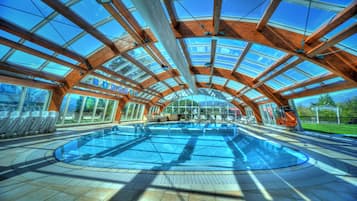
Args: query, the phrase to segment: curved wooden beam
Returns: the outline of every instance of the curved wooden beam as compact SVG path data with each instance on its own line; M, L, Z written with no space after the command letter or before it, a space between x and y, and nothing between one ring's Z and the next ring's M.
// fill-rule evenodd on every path
M293 55L299 56L301 59L309 61L321 66L342 77L347 80L357 82L357 72L350 67L357 64L357 57L344 51L340 51L334 54L326 55L324 59L319 59L314 57L310 58L307 54L299 54L295 51L301 47L301 40L305 37L301 34L279 28L267 26L260 32L256 30L256 23L227 20L221 20L220 29L224 31L226 37L257 43L281 50ZM199 24L204 26L208 30L213 30L211 20L199 20L199 23L196 21L182 21L177 28L176 36L178 39L190 37L207 37L201 28ZM305 44L304 48L306 53L316 47ZM346 60L342 60L338 55L342 56ZM350 63L346 63L347 60Z
M243 84L252 88L254 88L254 85L253 78L250 77L237 72L233 72L233 74L230 70L219 68L196 67L192 67L191 69L195 74L208 75L208 76L212 74L212 75L225 78L231 80L242 83ZM288 100L282 97L279 93L275 93L273 89L268 86L264 84L262 84L254 89L258 91L273 101L279 106L284 106L288 105ZM148 79L142 83L143 87L145 88L149 87L157 82L157 80L153 78ZM159 82L167 79L170 78L169 73L170 72L164 72L156 76L159 78ZM235 96L237 92L235 90L235 92L233 96ZM211 72L212 68L214 70ZM226 87L226 89L230 89L228 88ZM174 69L173 72L175 71Z
M252 109L256 119L258 123L262 123L262 118L259 109L258 104L252 101L247 97L243 95L240 97L242 101ZM223 87L225 86L215 84L211 84L211 86L207 86L207 83L196 83L198 88L210 88L221 91L225 92L233 96L235 96L235 90L227 88ZM173 86L174 92L167 90L163 92L164 96L166 96L170 94L183 89L183 88L179 86L175 86L174 88ZM162 98L154 97L151 102L154 104L155 104ZM245 108L242 106L238 108ZM241 110L242 112L243 115L243 110ZM187 86L184 87L187 88ZM245 109L244 112L245 114Z

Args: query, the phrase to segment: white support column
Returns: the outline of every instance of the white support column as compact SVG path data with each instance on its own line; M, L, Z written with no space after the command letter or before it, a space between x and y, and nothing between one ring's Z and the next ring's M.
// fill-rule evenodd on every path
M316 115L316 123L319 124L319 111L317 110L319 110L318 106L315 107Z
M182 75L187 82L190 88L192 89L193 93L198 93L198 90L195 84L194 78L191 74L189 69L189 65L186 60L173 32L170 24L166 16L160 0L132 0L132 2L140 14L145 20L153 32L155 36L162 45L172 59L175 64Z
M337 107L336 109L337 121L338 126L340 123L340 114L339 107Z

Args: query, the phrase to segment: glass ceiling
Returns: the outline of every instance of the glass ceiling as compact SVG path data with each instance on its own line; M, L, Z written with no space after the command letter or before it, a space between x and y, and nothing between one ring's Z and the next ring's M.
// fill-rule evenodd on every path
M300 58L293 55L285 62L266 72L274 64L288 55L286 52L256 43L229 38L208 36L183 38L182 42L186 45L191 68L215 68L237 73L253 79L260 76L259 80L276 91L286 95L297 93L304 90L344 81L342 77L337 76L333 78L306 86L294 88L300 84L312 79L331 74L328 70L309 61L303 61L276 75L274 74ZM25 0L21 1L3 0L0 4L1 19L18 26L28 31L87 59L104 47L104 43L65 16L61 15L45 3L39 0ZM148 86L142 91L134 90L141 87L137 84L143 83L153 76L147 70L158 76L167 71L162 65L168 65L177 71L178 67L159 41L149 43L161 53L154 58L147 51L151 46L140 45L122 55L118 54L101 65L114 73L109 74L99 69L93 70L93 75L87 75L81 82L117 92L121 90L131 90L137 92L135 96L149 100L155 97L155 94L164 92L180 84L172 76L163 81L154 83ZM332 20L340 12L353 2L353 0L313 0L309 8L309 1L291 0L282 0L269 20L268 25L302 34L306 37L310 35ZM72 65L80 65L78 61L4 31L0 30L1 38L11 41L66 62L59 64L40 55L29 52L22 49L13 48L3 43L0 44L0 58L1 62L64 78L72 72ZM95 0L68 0L62 2L74 13L105 37L114 42L119 41L131 44L131 37L126 29L109 13L107 9ZM269 5L269 0L252 0L247 3L243 0L222 0L221 19L242 21L258 23ZM207 19L212 20L213 14L214 0L178 0L173 2L173 8L178 21L182 21ZM195 81L201 83L211 83L232 89L238 92L245 87L244 83L229 80L222 75L194 74ZM335 46L357 57L357 33L339 42ZM123 4L142 29L149 29L145 20L141 16L130 0L118 0ZM335 36L345 29L357 23L357 17L354 16L324 35L320 40L327 40ZM211 89L200 89L201 93L230 101L235 100L242 103L240 99L226 93ZM263 94L251 88L243 91L244 95L255 101L266 100ZM159 102L170 100L191 94L190 90L184 89L163 98ZM212 58L212 49L213 39L216 43L214 58ZM166 16L170 20L167 9L162 1ZM137 61L132 63L128 56ZM121 80L116 74L126 78ZM201 25L205 32L210 31ZM184 80L179 74L178 80ZM162 58L167 61L158 62ZM125 18L126 23L130 22Z

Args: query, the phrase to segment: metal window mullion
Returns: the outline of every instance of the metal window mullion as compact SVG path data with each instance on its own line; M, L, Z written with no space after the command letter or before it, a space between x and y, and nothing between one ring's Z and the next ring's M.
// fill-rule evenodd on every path
M26 97L27 91L27 87L22 87L21 95L17 110L17 111L22 112L24 104Z
M68 94L68 97L65 104L65 109L63 114L63 118L61 122L61 125L63 125L65 120L66 115L67 115L69 104L71 98L71 94Z
M48 109L50 102L51 99L53 94L52 91L46 90L48 93L47 94L46 101L43 106L42 111L48 110Z
M83 101L81 107L80 113L78 121L78 124L82 123L81 122L82 117L84 108L86 103L87 97L88 96L83 96Z
M97 107L99 102L99 98L95 98L96 101L95 104L93 111L92 118L91 122L94 122L94 118L96 114Z

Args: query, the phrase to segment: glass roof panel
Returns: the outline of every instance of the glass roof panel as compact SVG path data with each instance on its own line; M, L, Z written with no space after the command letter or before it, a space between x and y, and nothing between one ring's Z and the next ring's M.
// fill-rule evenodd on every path
M343 49L343 50L348 52L356 56L357 56L357 33L356 33L351 36L343 40L339 43L338 44L337 46Z
M309 77L293 68L283 73L283 74L294 80L298 81L296 82L301 82L306 80L310 78Z
M140 82L144 82L142 81L149 79L151 76L150 75L145 73L146 74L142 74L136 78L136 81Z
M217 40L217 46L231 47L229 48L234 49L240 49L242 50L245 46L246 48L247 43L248 42L236 39L219 38Z
M242 62L240 66L239 65L239 69L238 67L236 71L237 72L247 75L251 77L256 77L259 73L260 72L264 69L263 68L257 65L253 65L253 64L246 62ZM253 67L254 66L254 69Z
M7 46L5 46L0 44L0 59L11 49Z
M226 86L237 91L243 88L244 86L244 85L238 82L231 80L229 80L227 85Z
M128 54L138 61L148 69L154 73L154 74L158 74L163 72L164 71L160 64L157 63L146 51L143 47L139 47L141 48L135 48L135 49L128 52Z
M41 58L24 52L16 50L7 60L7 62L20 65L29 68L38 69L45 61L45 60Z
M192 4L192 0L180 0L178 1L174 1L174 7L176 11L178 19L183 19L192 18L192 16L195 18L207 18L212 17L213 13L213 0L197 0L193 3Z
M111 70L115 71L120 70L126 66L132 63L128 61L124 58L120 56L119 56L117 57L116 57L112 59L104 64L102 65L105 67ZM123 74L125 74L124 72Z
M91 54L96 50L103 46L103 43L102 43L98 40L89 34L84 35L84 36L72 43L70 47L76 52L85 57L86 57Z
M265 79L265 78L270 76L270 75L283 68L287 65L297 60L299 58L296 56L294 56L288 60L284 63L279 66L273 70L272 70L264 76L260 79L262 80Z
M277 25L283 28L294 29L297 31L304 32L307 14L308 10L308 6L291 2L285 1L281 1L278 7L273 14L268 23L272 25ZM307 33L311 33L315 31L319 28L321 24L328 22L336 13L331 11L311 6L310 13L307 25Z
M217 41L216 55L214 65L215 67L219 67L227 69L231 69L234 67L238 60L243 50L247 43L239 40L223 39L219 38Z
M195 75L197 82L206 83L210 82L209 81L209 76L205 75L201 75L197 74Z
M249 91L244 94L246 96L251 99L253 99L261 96L263 95L254 89L250 89Z
M250 51L256 53L260 54L261 56L265 56L263 55L270 57L277 59L276 60L281 58L286 55L286 53L282 51L266 46L258 44L253 44L251 47Z
M9 33L2 30L0 30L0 36L1 36L9 40L11 40L15 42L16 42L21 39L19 38L21 37L18 37L14 35Z
M0 9L1 17L8 21L26 29L29 30L37 24L44 19L45 16L54 11L45 4L40 1L22 1L6 0L2 0L0 4Z
M162 92L168 89L168 87L161 82L158 82L156 83L149 88L151 88L160 92Z
M277 61L270 58L261 56L261 55L256 54L252 52L250 52L246 54L245 59L245 60L252 61L257 64L264 66L264 69L270 66L276 62Z
M22 44L24 45L31 48L39 51L50 55L54 53L54 52L48 49L43 47L43 46L38 45L29 41L26 41Z
M222 77L214 76L212 76L212 82L216 84L221 85L223 86L225 83L227 79Z
M82 29L73 23L63 16L59 14L54 18L54 19L47 23L35 32L37 34L57 44L62 45L66 43L70 40L77 35L82 32Z
M243 19L253 19L256 21L262 16L266 9L269 3L269 1L261 0L250 0L248 4L246 0L223 0L222 5L222 9L221 14L222 18L226 18Z
M162 55L166 60L172 68L176 68L176 66L171 58L168 54L166 50L165 50L160 42L156 42L155 45L156 48L160 51Z
M278 82L273 79L271 80L270 80L264 83L269 86L275 90L278 90L286 86L284 86L284 85L279 82Z
M353 2L353 0L318 0L318 2L324 2L334 4L341 5L345 7Z
M164 81L170 86L173 87L178 85L178 84L174 78L170 78Z
M289 86L295 83L293 80L289 79L288 79L283 75L279 75L275 77L274 80L275 80L284 85L286 86L284 87Z
M100 21L105 18L109 17L110 15L103 6L99 5L96 1L91 0L91 1L86 0L82 0L75 4L70 7L71 11L72 10L90 24L92 24L92 25Z
M45 72L46 72L60 76L64 77L65 76L71 71L71 68L69 68L65 66L52 62L50 62L41 70Z
M340 77L335 77L337 78L333 78L328 80L323 81L323 84L327 85L329 84L338 83L336 82L341 82L346 81L344 79Z
M312 76L318 76L329 72L329 71L315 64L308 61L305 61L297 65L297 68L311 75Z
M209 38L187 38L189 39L185 39L185 44L186 42L188 52L189 52L192 63L192 65L197 66L203 66L208 63L210 62L211 52L211 39Z
M66 61L75 65L79 63L78 61L65 56L60 54L59 54L54 57L56 57L62 60Z
M356 40L357 36L357 34L355 34L350 37L345 39L345 40L339 42L336 46L352 54L357 55L357 46L354 44L357 44ZM347 20L343 23L330 32L325 35L324 38L324 39L328 39L334 36L342 31L347 28L351 26L356 23L357 23L357 19L356 16Z
M136 20L141 28L147 27L148 25L147 26L146 22L139 13L140 12L134 11L131 12L133 16Z
M116 40L126 35L127 35L127 33L124 29L116 20L112 19L112 20L104 24L97 27L98 30L102 32L105 36L112 40Z

